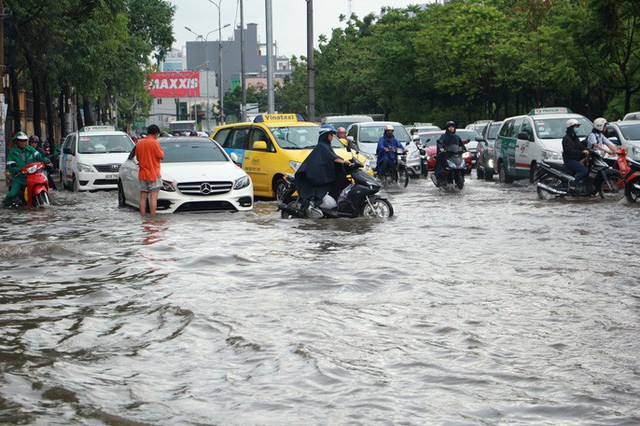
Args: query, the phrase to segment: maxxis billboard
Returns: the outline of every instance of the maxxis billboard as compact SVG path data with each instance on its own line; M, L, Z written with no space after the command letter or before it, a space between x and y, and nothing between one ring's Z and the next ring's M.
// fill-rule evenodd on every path
M146 84L147 90L150 95L155 98L201 97L200 90L204 85L200 84L201 76L200 71L180 71L178 72L159 72L150 74Z

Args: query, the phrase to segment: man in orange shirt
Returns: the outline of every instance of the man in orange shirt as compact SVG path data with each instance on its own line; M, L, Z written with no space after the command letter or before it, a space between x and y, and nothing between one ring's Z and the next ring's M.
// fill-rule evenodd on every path
M136 155L139 165L139 171L138 176L140 183L140 192L139 208L141 216L145 216L147 199L149 201L149 212L152 217L155 216L159 191L162 187L161 168L160 163L164 156L164 153L157 139L160 133L160 129L157 125L153 124L147 128L147 136L141 140L136 145Z

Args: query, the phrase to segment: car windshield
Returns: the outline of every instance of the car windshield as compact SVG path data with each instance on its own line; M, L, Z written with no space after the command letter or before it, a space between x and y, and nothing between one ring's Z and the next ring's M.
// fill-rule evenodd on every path
M475 138L479 134L473 130L461 129L459 129L455 131L461 139L466 140L470 142L476 142Z
M424 146L434 146L437 144L437 140L440 138L443 133L444 132L438 132L440 133L432 134L421 134L420 137L421 144Z
M633 123L635 124L623 125L619 125L620 130L625 140L640 140L640 123Z
M569 118L538 118L534 120L536 132L540 139L562 139L566 133L566 123ZM585 117L576 117L577 120L581 125L577 134L580 137L585 137L592 129L592 125Z
M385 124L379 124L381 125L369 126L362 126L360 130L359 143L377 143L384 134L384 128ZM393 125L394 129L394 136L398 141L404 145L411 141L409 134L404 126L399 124L397 125Z
M227 157L217 143L213 141L205 139L171 138L173 139L161 140L160 144L165 154L162 163L210 162L224 162L228 161Z
M79 139L78 149L78 153L83 154L110 153L127 153L131 151L134 146L134 144L130 138L126 135L81 135Z
M495 140L497 137L498 132L501 124L501 122L496 122L498 123L493 123L489 125L487 137L488 140Z
M272 133L280 147L284 149L312 149L318 144L319 133L320 127L314 126L289 126L285 127L270 127ZM331 144L332 148L345 148L338 138L334 137Z

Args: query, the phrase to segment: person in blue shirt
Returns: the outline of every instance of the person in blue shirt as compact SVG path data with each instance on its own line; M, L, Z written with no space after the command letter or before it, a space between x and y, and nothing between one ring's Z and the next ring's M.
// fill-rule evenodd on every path
M384 130L384 135L379 140L376 151L377 158L376 171L378 177L380 178L384 177L387 171L396 167L396 156L395 152L397 148L405 150L404 146L394 137L394 129L392 125L385 125Z

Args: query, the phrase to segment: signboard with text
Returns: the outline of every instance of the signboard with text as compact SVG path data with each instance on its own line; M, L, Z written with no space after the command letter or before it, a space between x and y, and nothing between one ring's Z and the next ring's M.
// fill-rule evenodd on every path
M178 72L162 72L152 73L147 80L147 90L152 97L157 98L195 97L200 96L200 76L198 71L180 71Z

